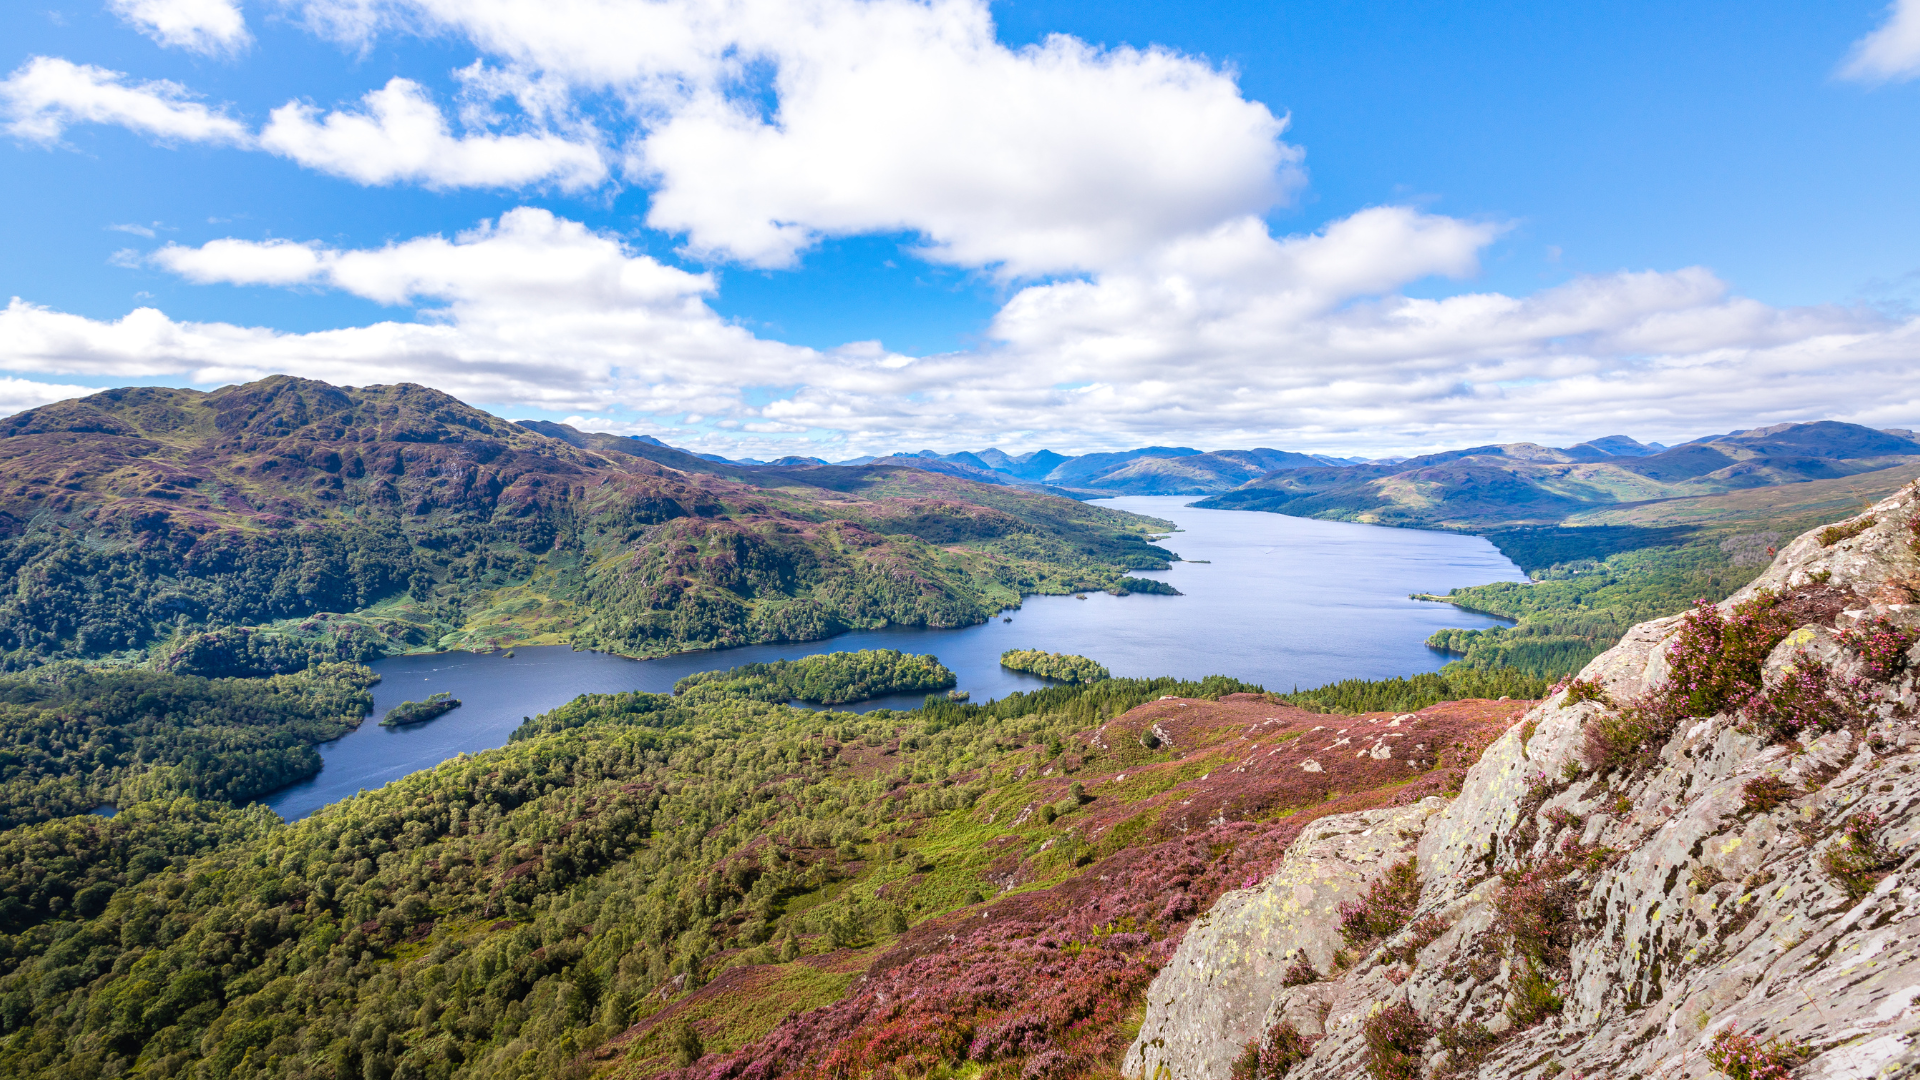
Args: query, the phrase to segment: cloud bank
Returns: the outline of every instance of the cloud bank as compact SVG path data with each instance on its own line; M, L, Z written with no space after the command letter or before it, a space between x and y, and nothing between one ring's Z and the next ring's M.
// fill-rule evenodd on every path
M1920 324L1847 307L1775 308L1736 296L1706 269L1589 276L1524 297L1474 291L1432 300L1404 295L1406 285L1435 276L1469 276L1502 228L1393 206L1368 209L1310 234L1275 237L1255 218L1230 221L1094 278L1033 284L1012 295L980 349L915 359L864 344L826 352L759 339L713 312L714 277L677 269L544 209L524 207L451 238L429 236L369 249L231 239L158 249L149 261L191 282L332 289L417 312L417 318L314 333L173 320L151 308L103 322L15 301L0 315L0 368L44 375L127 375L217 384L286 371L347 384L416 380L479 402L627 418L595 425L655 433L682 444L753 456L997 445L1087 450L1163 442L1375 451L1524 437L1574 440L1621 429L1654 439L1817 415L1904 426L1920 409Z
M361 185L592 191L629 183L648 188L647 222L715 266L793 267L824 237L909 232L925 258L995 276L1010 292L975 349L932 357L899 356L870 341L821 351L763 339L715 313L716 276L673 267L550 210L526 204L453 237L422 236L370 248L234 237L115 256L196 283L340 291L396 308L393 319L313 333L174 319L152 307L97 321L16 298L0 315L0 370L43 376L146 377L210 384L284 371L351 384L415 379L490 406L568 414L728 454L837 456L927 446L1095 450L1154 443L1380 452L1519 438L1573 441L1616 431L1666 440L1761 423L1827 417L1906 427L1920 415L1920 323L1849 306L1776 308L1737 296L1705 267L1586 276L1521 297L1470 286L1507 224L1378 205L1301 234L1277 236L1264 217L1305 183L1303 150L1284 141L1288 119L1243 96L1230 69L1164 49L1098 48L1064 36L1019 49L1000 44L983 0L570 0L288 0L309 28L360 50L397 33L468 41L482 57L458 73L460 134L423 84L400 76L342 108L289 101L256 128L178 86L41 56L0 84L12 134L49 145L76 123L120 124L158 138L258 149ZM1900 78L1920 0L1904 0L1849 64L1856 77Z

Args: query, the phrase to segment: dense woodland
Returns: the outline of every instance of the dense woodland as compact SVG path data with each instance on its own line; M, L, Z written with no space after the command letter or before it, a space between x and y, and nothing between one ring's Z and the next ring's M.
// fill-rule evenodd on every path
M677 681L673 693L688 703L737 698L774 702L801 701L824 705L845 704L894 694L947 689L955 685L957 677L933 656L906 654L896 650L835 651L790 661L748 664L724 671L695 673Z
M99 806L177 797L242 802L312 775L321 765L314 744L340 737L359 723L371 705L372 672L361 665L323 664L300 674L260 679L210 679L138 670L87 670L70 663L46 666L27 674L0 678L0 825L11 826L85 813Z
M1510 669L1549 679L1578 672L1589 661L1615 644L1630 627L1645 620L1680 613L1702 598L1716 602L1738 590L1762 572L1772 556L1751 557L1779 539L1780 532L1706 533L1702 530L1619 528L1586 539L1588 529L1540 529L1497 534L1491 538L1534 577L1530 583L1506 582L1453 590L1446 598L1461 607L1517 620L1512 628L1442 630L1429 637L1427 645L1461 656L1465 666L1487 670ZM1657 545L1618 550L1621 545L1643 542ZM1563 561L1541 565L1539 560L1563 557ZM1684 543L1665 543L1678 536Z
M1008 650L1000 656L999 661L1002 666L1015 671L1030 673L1067 683L1090 683L1109 678L1111 673L1103 666L1087 657L1070 654L1051 653L1039 650Z
M524 724L506 748L449 762L288 824L240 803L245 764L259 758L233 730L241 711L279 717L247 728L311 737L335 710L366 707L352 668L264 680L210 680L140 672L70 678L57 687L15 677L6 691L49 723L94 733L39 766L84 803L118 783L123 811L111 819L78 813L1 832L0 1071L13 1076L399 1077L547 1077L580 1072L586 1053L732 965L775 965L800 1005L832 1001L847 983L804 958L889 940L920 921L992 895L996 852L983 848L980 821L997 819L1037 880L1056 881L1139 836L1135 826L1108 832L1098 848L1078 837L1079 775L1178 759L1184 750L1144 738L1103 746L1088 734L1128 709L1172 695L1200 700L1259 690L1232 682L1110 679L967 706L936 696L914 712L816 713L760 699L770 664L697 681L679 695L590 695ZM921 658L871 654L840 663L782 668L779 678L810 669L821 697L847 696L882 673L925 669ZM166 741L142 742L166 722L200 741L198 758Z

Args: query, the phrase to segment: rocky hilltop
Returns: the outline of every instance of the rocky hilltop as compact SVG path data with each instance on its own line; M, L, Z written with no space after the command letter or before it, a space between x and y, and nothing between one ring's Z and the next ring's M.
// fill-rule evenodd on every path
M1148 1080L1477 1077L1820 1078L1920 1076L1920 786L1915 667L1920 661L1920 491L1911 486L1856 517L1798 536L1761 577L1721 604L1641 624L1493 742L1452 799L1322 818L1291 844L1279 868L1254 886L1225 894L1189 931L1149 988L1143 1027L1126 1055L1123 1074Z

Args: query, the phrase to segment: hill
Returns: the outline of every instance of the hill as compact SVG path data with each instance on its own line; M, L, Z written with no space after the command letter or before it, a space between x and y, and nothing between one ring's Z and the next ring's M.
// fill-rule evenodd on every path
M1144 541L1164 523L1033 491L883 464L858 467L755 467L710 461L644 440L506 422L431 389L407 384L346 389L283 376L209 392L127 387L0 419L0 564L19 586L0 599L0 664L15 668L60 658L151 654L173 670L202 675L264 674L412 648L502 647L521 642L566 642L638 655L756 642L817 639L854 626L976 624L1023 595L1112 588L1131 570L1165 567L1171 554Z
M1920 463L1920 443L1909 437L1850 424L1827 421L1769 427L1710 437L1654 453L1624 437L1611 437L1564 450L1525 443L1482 446L1412 458L1395 464L1278 471L1211 498L1198 505L1383 524L1477 529L1506 524L1551 524L1602 506L1642 504L1861 475Z
M722 1076L920 1075L969 1060L997 1075L1111 1076L1132 1033L1144 989L1192 924L1223 893L1271 873L1290 842L1330 815L1412 805L1455 788L1478 753L1525 706L1512 702L1447 702L1411 714L1338 718L1290 707L1235 681L1115 680L1014 695L986 707L935 701L915 712L821 713L760 700L736 670L702 684L696 700L645 694L589 696L524 724L507 747L447 762L285 825L257 808L171 797L0 832L8 867L38 860L35 874L0 869L0 910L19 917L0 931L0 1073L11 1077L148 1076L535 1078L664 1076L688 1065ZM1321 752L1333 727L1357 728L1373 753Z

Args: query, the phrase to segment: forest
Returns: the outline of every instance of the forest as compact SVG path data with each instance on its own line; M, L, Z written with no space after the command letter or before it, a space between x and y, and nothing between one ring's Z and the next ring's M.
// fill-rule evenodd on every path
M931 696L922 709L858 714L805 711L761 697L767 683L842 693L877 678L931 677L931 659L879 653L826 665L756 665L695 682L676 695L589 695L527 722L503 749L462 757L286 824L245 800L249 732L310 740L364 704L364 680L347 667L245 682L146 673L7 683L9 718L36 715L60 753L35 761L43 780L68 784L67 815L1 832L0 1073L25 1077L167 1076L361 1078L580 1076L609 1043L629 1060L666 1062L721 1028L665 1028L630 1046L633 1025L736 968L773 983L784 1009L830 1004L849 989L837 957L877 955L916 926L1015 888L1048 888L1149 843L1174 843L1175 794L1213 766L1201 736L1123 736L1114 724L1182 702L1285 711L1278 699L1231 680L1109 679L969 705ZM1401 797L1404 763L1364 761L1364 778L1314 777L1311 791L1241 796L1235 819L1294 806L1339 806L1342 791ZM1128 922L1143 943L1178 931L1197 904L1165 908L1164 884ZM77 812L117 784L122 811L111 819ZM1231 856L1191 887L1217 890L1236 870ZM779 1017L728 1026L733 1046ZM173 717L176 741L154 740L157 719ZM1319 709L1367 698L1350 692ZM1233 724L1205 738L1233 740Z
M1589 661L1615 644L1631 625L1688 610L1697 598L1719 602L1756 577L1772 559L1766 545L1779 540L1779 531L1743 532L1617 527L1589 540L1561 535L1589 529L1532 529L1490 537L1531 572L1532 582L1502 582L1452 590L1444 599L1460 607L1516 620L1516 626L1476 630L1454 629L1435 632L1426 644L1461 657L1465 666L1486 670L1509 669L1549 680L1578 672ZM1567 555L1579 556L1540 567L1534 560ZM1657 545L1616 550L1620 545L1646 541ZM1677 536L1686 542L1675 545L1661 542Z
M325 663L301 673L262 679L211 679L134 669L88 670L68 661L0 679L0 826L8 827L87 813L97 807L176 798L241 802L310 776L321 767L315 744L337 738L357 726L372 705L368 688L378 679L364 665Z

